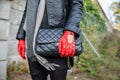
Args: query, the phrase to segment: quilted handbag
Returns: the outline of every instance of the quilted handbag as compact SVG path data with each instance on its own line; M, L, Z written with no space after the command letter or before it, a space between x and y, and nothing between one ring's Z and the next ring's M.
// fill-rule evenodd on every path
M44 56L48 57L46 56L59 56L58 49L58 42L61 37L63 33L63 28L50 28L52 29L48 28L50 29L40 29L37 34L36 41L35 50L38 55ZM74 56L77 56L81 54L83 50L82 41L82 36L80 32L80 35L77 39L76 37L75 44L76 47L75 54Z

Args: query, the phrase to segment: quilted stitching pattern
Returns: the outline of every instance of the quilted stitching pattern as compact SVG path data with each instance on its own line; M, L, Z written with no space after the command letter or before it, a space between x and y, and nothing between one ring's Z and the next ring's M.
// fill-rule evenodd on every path
M63 29L59 28L61 29L55 28L57 29L40 29L38 35L37 39L37 43L45 43L58 42L59 38L62 36L63 32L62 33Z
M37 36L35 49L37 54L41 55L42 56L59 56L57 43L58 43L59 40L63 33L63 29L61 28L56 28L52 29L40 29ZM82 37L81 35L78 39L77 37L75 44L76 42L76 49L75 56L80 55L81 54L83 50L82 43Z

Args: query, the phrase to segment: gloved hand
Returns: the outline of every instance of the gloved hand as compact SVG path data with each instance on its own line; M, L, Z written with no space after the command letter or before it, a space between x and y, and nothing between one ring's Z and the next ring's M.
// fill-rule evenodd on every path
M61 57L66 57L70 56L70 57L74 56L75 50L75 42L74 38L75 36L74 32L68 31L64 31L63 35L62 36L59 41L58 45L58 49Z
M18 40L18 51L20 56L24 59L26 59L25 54L26 51L25 48L26 50L25 45L25 40Z

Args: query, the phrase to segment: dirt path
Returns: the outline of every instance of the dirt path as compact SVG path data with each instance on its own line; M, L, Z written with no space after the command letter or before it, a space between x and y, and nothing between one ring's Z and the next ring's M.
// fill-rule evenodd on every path
M93 79L92 77L92 79L88 77L87 76L85 73L76 73L78 74L74 73L70 71L72 70L68 71L67 80L96 80L98 79ZM8 80L32 80L30 74L28 73L13 73L11 76L11 78L10 76ZM48 80L51 80L49 78L48 76Z
M29 74L17 74L8 79L9 80L32 80ZM80 74L76 74L73 78L73 75L68 75L68 76L67 80L94 80L96 79L85 78L85 76ZM49 78L48 80L50 80Z

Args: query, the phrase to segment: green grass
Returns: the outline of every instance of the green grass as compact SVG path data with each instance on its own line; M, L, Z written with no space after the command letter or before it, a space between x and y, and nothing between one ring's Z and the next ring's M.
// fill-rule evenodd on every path
M7 71L8 69L7 74L7 79L10 80L21 80L19 79L20 75L29 74L29 69L27 63L19 62L18 63L14 62L12 64L8 65L8 67Z

